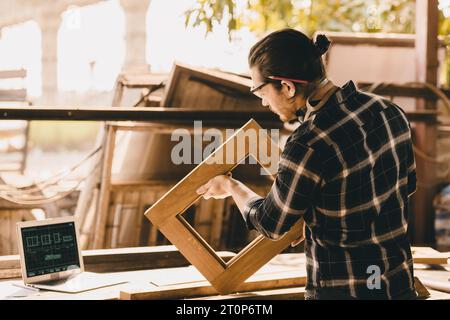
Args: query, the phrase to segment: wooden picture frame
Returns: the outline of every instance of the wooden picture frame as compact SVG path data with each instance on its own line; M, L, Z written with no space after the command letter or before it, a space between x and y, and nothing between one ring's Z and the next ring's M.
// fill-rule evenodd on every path
M266 143L268 156L273 152L280 152L278 145L268 136L266 131L261 128L255 120L251 120L238 130L210 155L152 206L145 212L145 216L162 232L171 243L177 247L190 263L196 267L219 293L224 294L232 292L237 289L241 284L275 256L283 251L294 240L300 237L303 231L303 219L294 226L281 239L274 241L260 235L233 258L227 262L220 258L213 249L185 220L182 215L200 196L195 192L199 187L207 182L213 177L231 172L239 163L250 155L254 157L262 167L267 169L268 165L260 161L259 157L262 138ZM257 141L256 145L246 138L251 132L256 132ZM232 160L230 156L232 151Z

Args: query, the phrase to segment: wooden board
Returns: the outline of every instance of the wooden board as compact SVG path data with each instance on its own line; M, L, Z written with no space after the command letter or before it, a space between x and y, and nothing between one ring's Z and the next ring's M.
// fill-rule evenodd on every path
M158 286L147 290L133 289L120 292L120 299L125 300L169 299L178 299L217 295L218 291L206 281L197 281L199 282L184 283L176 285ZM258 274L253 276L233 290L240 293L245 292L283 288L291 288L304 286L306 282L306 271L297 270L289 272L281 272L269 274Z
M16 228L16 223L23 221L35 220L35 217L31 213L31 209L2 209L0 212L0 255L9 255L18 253L17 239Z
M252 118L240 129L152 206L145 214L158 229L175 245L191 264L195 266L220 294L232 292L243 282L300 236L303 230L303 220L299 221L293 228L278 241L269 240L261 235L240 252L230 261L226 263L216 255L214 249L183 219L182 214L201 197L195 192L199 187L217 175L226 174L235 168L242 160L251 154L259 163L259 147L263 141L268 150L267 154L271 155L275 152L280 152L279 148ZM250 142L246 137L250 132L256 132L255 137L257 141Z
M19 78L25 78L27 75L27 71L24 69L20 69L16 70L6 70L0 71L0 79L4 79Z
M414 263L423 264L446 264L448 263L448 259L450 258L448 253L442 253L430 247L411 247Z
M27 94L27 90L25 89L10 89L8 90L0 89L0 101L10 101L8 102L17 101L22 101L26 100Z
M236 109L237 107L256 108L260 108L261 104L260 100L253 95L249 91L252 84L251 80L240 76L219 71L202 68L195 68L179 63L175 63L171 71L161 102L162 107L202 108L213 105L220 109Z

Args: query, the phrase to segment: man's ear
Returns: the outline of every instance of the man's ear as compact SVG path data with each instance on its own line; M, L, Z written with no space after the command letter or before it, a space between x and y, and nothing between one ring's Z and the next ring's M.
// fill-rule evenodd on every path
M293 82L289 81L283 81L285 80L281 81L282 89L282 91L285 96L285 97L289 99L294 97L296 93L296 88Z

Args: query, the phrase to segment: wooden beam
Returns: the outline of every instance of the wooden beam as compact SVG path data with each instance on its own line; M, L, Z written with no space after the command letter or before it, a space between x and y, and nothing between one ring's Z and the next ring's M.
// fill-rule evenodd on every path
M0 119L17 120L59 120L82 121L133 121L150 122L173 123L182 123L191 122L195 120L204 120L204 125L211 124L238 124L243 125L251 118L264 124L271 123L280 128L282 124L277 115L268 110L252 110L244 109L236 110L200 109L145 107L138 107L134 108L128 107L89 107L33 106L28 107L14 106L0 106Z
M100 188L100 193L97 206L98 210L96 219L94 239L94 248L103 248L105 239L105 234L107 218L110 204L110 190L112 170L112 165L113 159L116 140L116 129L110 126L106 126L106 142L105 151L103 157L102 172Z
M27 94L27 90L25 89L11 89L7 90L0 90L0 101L22 101L26 100Z
M168 80L169 74L165 73L150 73L148 74L124 74L120 80L123 85L128 88L145 88L153 86L156 86Z
M210 126L220 126L224 127L237 126L243 126L251 117L266 128L282 128L283 124L279 119L277 115L270 111L266 110L251 110L197 109L175 108L150 108L138 107L134 108L126 107L66 107L32 106L28 107L16 106L0 106L0 119L9 120L56 120L79 121L124 121L155 122L175 125L180 124L184 124L198 120L203 120L203 127ZM406 112L411 121L419 121L434 122L437 111L423 110L422 111Z
M415 48L415 36L410 34L380 33L357 33L324 31L320 31L315 34L325 33L330 40L333 44L352 45L369 45L385 47L406 47ZM440 47L445 47L446 45L444 37L440 36L436 37Z
M24 69L20 69L16 70L6 70L0 71L0 79L4 79L19 78L25 78L27 75L27 71Z
M414 263L421 264L427 264L431 265L436 264L446 264L448 263L448 259L450 259L449 253L442 253L430 247L412 247L411 249L413 257Z
M438 44L437 38L438 32L438 0L416 0L416 38L415 42L416 48L416 80L420 82L424 82L436 85L437 81L438 57L437 58ZM434 211L432 203L436 190L435 186L436 182L436 170L434 166L427 165L425 161L420 158L416 158L416 168L419 179L417 191L413 196L413 212L411 224L413 228L412 240L415 245L428 245L434 243ZM417 123L415 128L416 132L415 143L418 148L423 151L430 157L434 158L436 154L437 127L426 123ZM428 110L437 110L436 102L418 99L416 105L417 111Z
M373 93L386 96L403 97L421 98L426 100L435 101L439 98L430 90L426 87L414 85L390 84L385 84L387 85L382 85L375 89ZM358 87L363 90L369 89L374 83L363 82L359 82ZM450 99L450 89L440 88L449 99Z

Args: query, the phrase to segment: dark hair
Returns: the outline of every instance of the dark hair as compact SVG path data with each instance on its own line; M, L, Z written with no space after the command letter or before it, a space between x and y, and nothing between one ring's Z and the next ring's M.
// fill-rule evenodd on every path
M326 76L325 69L321 57L329 48L330 42L325 35L319 34L314 42L307 36L301 32L293 29L284 29L271 33L256 43L250 50L248 58L248 62L250 67L256 66L262 76L266 81L270 81L269 76L276 76L311 81L311 83L306 85L296 84L297 91L302 92L306 98L316 89L317 82ZM281 88L281 83L278 81L272 81L277 88Z

